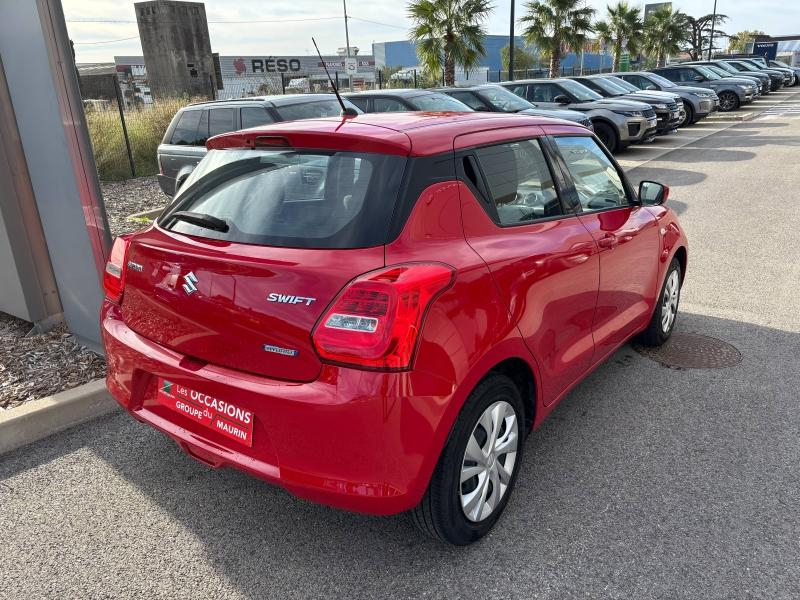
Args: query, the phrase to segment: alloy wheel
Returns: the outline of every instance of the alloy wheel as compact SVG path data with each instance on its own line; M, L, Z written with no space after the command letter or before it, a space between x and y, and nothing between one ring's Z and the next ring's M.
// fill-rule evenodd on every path
M720 101L720 111L727 111L734 110L735 106L735 97L732 92L722 93L719 97Z
M516 413L511 404L502 400L493 403L483 412L470 435L462 461L459 490L461 505L467 519L476 523L482 521L491 515L498 506L506 493L512 477L517 456L517 448L519 437L518 421Z
M668 277L664 288L664 292L662 300L661 323L662 329L665 334L670 332L676 317L679 303L680 285L678 272L673 270Z

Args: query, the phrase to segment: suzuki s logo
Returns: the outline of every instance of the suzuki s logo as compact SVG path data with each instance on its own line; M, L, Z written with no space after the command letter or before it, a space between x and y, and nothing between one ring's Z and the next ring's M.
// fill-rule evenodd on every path
M274 302L292 304L298 304L303 303L307 306L310 306L317 298L306 297L291 295L287 295L276 293L270 293L266 299L270 302Z
M198 282L197 278L192 271L190 272L183 277L184 282L183 288L187 295L190 295L196 292L199 289L195 286Z

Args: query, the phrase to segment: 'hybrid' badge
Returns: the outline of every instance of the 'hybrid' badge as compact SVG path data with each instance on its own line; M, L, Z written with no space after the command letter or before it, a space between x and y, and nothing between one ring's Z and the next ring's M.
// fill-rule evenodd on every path
M263 349L264 351L292 357L296 356L300 353L298 350L294 349L283 348L275 345L264 344Z

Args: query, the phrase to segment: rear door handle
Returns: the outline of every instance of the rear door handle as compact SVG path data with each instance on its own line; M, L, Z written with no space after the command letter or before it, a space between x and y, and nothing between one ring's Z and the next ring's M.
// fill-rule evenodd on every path
M618 244L618 240L616 236L612 234L607 234L598 240L598 247L610 249L616 247Z

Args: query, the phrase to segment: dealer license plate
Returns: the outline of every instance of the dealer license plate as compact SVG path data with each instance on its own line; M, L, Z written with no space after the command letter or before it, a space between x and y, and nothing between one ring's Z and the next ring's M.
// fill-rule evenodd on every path
M252 448L254 417L252 412L229 402L189 388L159 377L157 400L161 404L224 436Z

